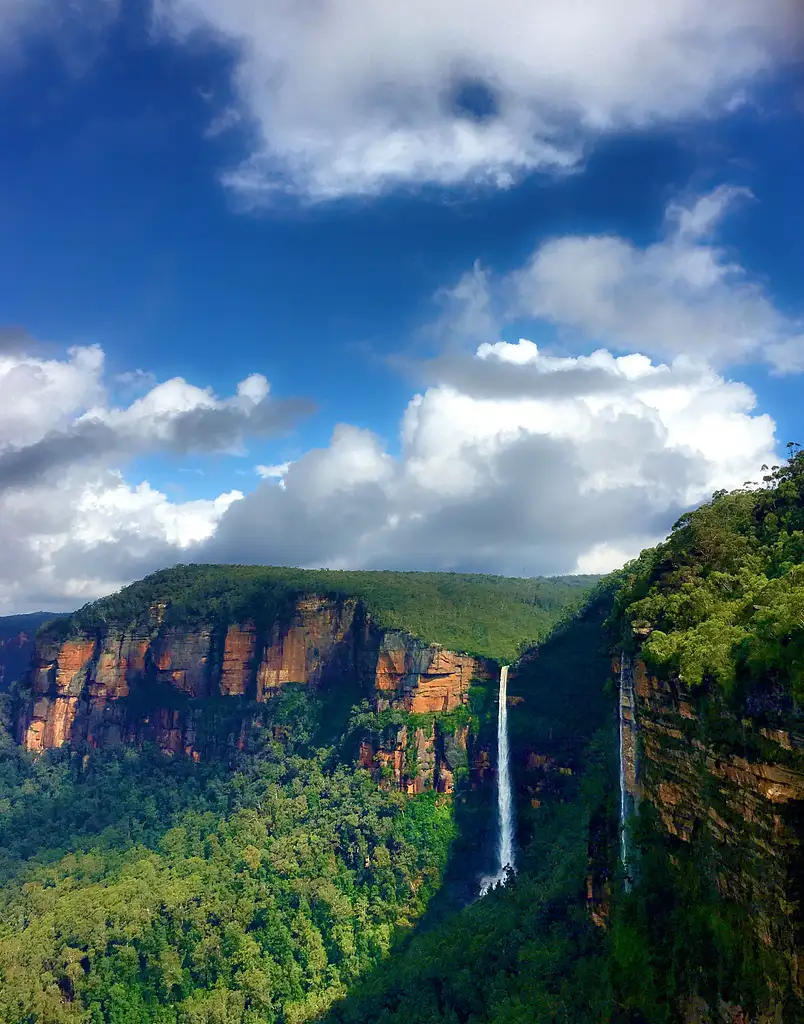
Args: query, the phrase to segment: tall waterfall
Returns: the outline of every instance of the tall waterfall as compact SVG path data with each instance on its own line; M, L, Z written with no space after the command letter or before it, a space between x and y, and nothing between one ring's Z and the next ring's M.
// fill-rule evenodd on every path
M514 871L515 867L513 846L514 840L514 817L513 798L510 774L510 765L507 723L507 683L509 666L501 666L499 685L499 699L497 728L498 762L497 780L498 784L498 869L496 875L483 877L480 890L481 896L499 884L504 884L508 870Z
M633 802L629 786L629 772L635 776L634 709L634 696L633 677L630 664L627 664L627 657L623 651L620 658L619 691L619 764L620 798L619 833L620 843L620 860L623 871L625 888L628 892L631 887L629 856L628 823Z

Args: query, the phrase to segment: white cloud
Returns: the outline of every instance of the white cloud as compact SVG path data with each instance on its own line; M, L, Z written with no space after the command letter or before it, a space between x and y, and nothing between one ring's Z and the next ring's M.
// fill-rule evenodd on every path
M30 445L52 431L65 428L81 410L93 403L103 401L105 393L102 383L104 356L99 346L70 348L66 360L34 358L20 353L0 353L0 448Z
M511 277L517 297L511 312L547 320L585 340L615 347L618 351L639 351L667 359L686 352L721 366L764 361L780 372L793 372L804 364L801 324L789 320L774 305L762 286L709 239L731 202L751 194L745 189L722 187L687 206L674 203L667 210L668 235L644 249L618 236L565 236L546 241L536 249L526 266Z
M43 608L50 610L68 609L112 591L147 572L186 558L186 550L210 536L228 507L243 496L237 490L212 499L175 503L148 483L128 484L117 471L95 467L88 469L73 468L32 486L0 495L0 614Z
M530 169L567 170L577 164L587 141L604 132L729 111L760 76L784 58L796 29L796 0L663 0L565 0L561 3L473 0L315 0L158 0L157 24L181 40L206 30L236 54L235 85L243 107L258 128L255 152L225 179L254 203L270 200L276 189L289 189L319 199L351 194L369 194L405 184L487 182L504 188Z
M0 357L0 489L23 486L77 462L108 463L109 457L124 458L160 449L182 454L192 451L241 452L244 435L268 435L282 432L312 408L310 403L295 399L273 400L267 379L255 373L239 383L234 397L218 398L210 388L199 388L178 377L155 385L142 396L123 408L109 405L101 381L104 357L99 347L70 349L69 361L45 360L10 354Z
M290 462L273 465L264 465L260 464L254 467L256 473L261 479L276 480L279 487L284 488L284 479L290 467Z
M108 592L151 569L176 561L188 550L209 538L229 506L244 496L238 490L199 500L174 502L146 481L131 484L118 468L134 455L185 450L215 451L237 447L247 435L269 433L290 423L299 408L271 400L267 380L257 373L244 379L230 398L219 398L209 389L196 387L179 378L153 385L145 395L124 407L110 406L104 382L104 357L100 347L73 348L61 359L28 356L15 345L0 353L0 613L33 607L63 608ZM149 377L141 371L132 376L140 383Z
M720 186L712 191L697 198L691 206L678 202L669 204L666 211L666 220L675 227L675 232L678 239L696 241L709 235L732 204L739 199L754 199L753 194L746 187Z
M49 471L0 492L0 611L69 607L109 591L156 568L179 561L225 560L318 566L464 569L521 574L608 569L664 534L678 514L719 487L738 486L774 457L773 421L755 412L752 390L684 357L663 365L637 353L618 357L604 350L577 357L552 357L530 341L486 343L462 363L437 360L438 382L411 399L400 420L398 454L393 455L372 431L338 424L327 447L310 450L291 463L256 468L265 479L249 495L234 491L198 501L175 502L148 483L127 481L116 464L121 449L104 447L93 459L51 463ZM140 431L155 451L175 448L176 436L163 425L200 412L205 416L234 408L239 416L267 400L267 383L260 375L247 378L232 398L221 399L180 379L162 383L124 409L105 405L100 349L75 349L62 361L7 356L0 384L0 407L18 443L32 449L55 431L71 438L88 411L118 438ZM25 392L18 387L17 370L25 374Z
M670 365L657 365L641 354L616 357L603 349L588 357L558 358L545 355L530 341L482 346L474 360L478 381L497 364L507 364L544 382L529 395L526 384L516 393L487 398L466 375L460 388L444 382L412 398L401 421L401 455L393 458L374 434L352 427L338 426L329 447L308 452L288 468L282 489L265 484L230 508L200 553L205 559L332 566L458 569L526 574L610 569L663 535L680 512L718 488L739 486L774 455L774 421L754 412L755 397L746 385L727 381L707 367L680 359ZM589 389L582 377L590 369L596 372L597 387ZM561 379L565 374L582 386L574 390Z

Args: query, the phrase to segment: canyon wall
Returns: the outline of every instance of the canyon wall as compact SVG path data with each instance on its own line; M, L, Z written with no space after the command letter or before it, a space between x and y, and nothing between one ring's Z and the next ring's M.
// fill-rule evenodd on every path
M780 1008L787 998L800 999L804 988L804 848L804 722L790 700L771 686L730 706L719 692L692 692L676 679L657 679L638 658L633 663L634 699L637 745L629 750L625 774L630 794L651 804L663 835L669 872L675 870L685 853L695 865L714 874L717 898L739 927L753 934L761 957L767 954L774 976L772 984ZM619 663L614 664L615 679L619 677Z
M473 657L426 644L402 632L385 630L374 624L359 601L307 595L298 599L291 614L264 631L250 623L182 628L164 626L164 605L153 606L147 628L133 631L111 625L62 640L45 637L36 644L27 690L23 694L17 721L18 740L30 751L38 752L67 744L99 747L114 743L155 743L165 751L201 759L224 745L246 748L260 705L289 683L304 684L325 695L338 687L352 687L357 698L367 699L376 712L388 710L430 715L452 712L466 704L472 678L489 678L490 666ZM453 772L466 752L466 738L447 741L432 722L429 727L416 727L411 735L417 751L415 766L400 752L387 754L394 763L393 776L400 788L416 791L429 786L450 792ZM368 736L360 759L383 776L388 775L379 744Z

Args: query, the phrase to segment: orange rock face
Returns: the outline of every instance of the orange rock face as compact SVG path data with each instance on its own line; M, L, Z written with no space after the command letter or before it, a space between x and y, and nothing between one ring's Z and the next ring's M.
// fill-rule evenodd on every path
M61 647L56 667L56 675L55 679L56 689L59 694L70 694L76 696L80 694L86 682L88 668L95 652L96 644L94 640L83 640L79 641L67 641Z
M220 684L221 695L244 695L248 689L252 671L256 645L256 632L253 626L240 627L230 626L226 634Z
M117 698L129 695L129 683L144 674L146 653L149 647L149 639L143 636L111 634L105 638L90 685L93 697L104 697Z
M28 725L23 740L25 746L30 752L38 753L44 750L62 746L69 739L78 704L78 698L73 696L57 696L50 704L40 700L34 708L34 716Z
M263 700L273 691L287 683L319 684L339 647L353 645L350 633L355 615L356 601L338 602L318 597L309 597L298 601L296 613L289 627L278 623L273 628L270 645L264 650L257 672L257 700Z
M68 742L103 744L154 742L167 752L195 757L210 744L195 734L193 705L166 699L167 707L155 707L166 684L195 701L214 696L250 697L263 702L284 685L294 683L323 687L361 684L379 711L388 706L417 713L450 712L465 703L473 676L488 674L485 666L471 657L424 643L398 631L385 632L373 624L357 601L308 596L299 599L291 618L276 622L266 638L252 623L232 624L222 637L209 628L185 629L165 627L165 603L154 603L148 628L139 632L114 629L57 644L44 642L36 653L32 677L34 696L18 722L18 737L29 749L39 751ZM386 749L375 741L370 754L372 770L401 788L439 787L448 793L454 784L455 756L436 752L434 735L417 735L406 753L406 740ZM252 731L248 722L220 724L224 740L243 750ZM125 699L151 686L147 714ZM405 763L415 756L418 766L406 782Z
M484 670L471 656L448 651L436 646L427 646L396 634L386 634L379 650L375 674L374 687L381 699L394 707L399 707L415 713L445 712L454 710L466 702L472 679Z

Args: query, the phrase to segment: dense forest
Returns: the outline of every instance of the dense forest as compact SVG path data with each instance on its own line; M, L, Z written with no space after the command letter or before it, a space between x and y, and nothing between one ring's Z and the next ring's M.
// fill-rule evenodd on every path
M781 466L765 467L764 486L718 493L700 508L681 517L665 543L647 551L623 570L612 621L627 647L633 648L638 637L646 637L640 651L655 669L673 673L693 687L712 682L725 691L742 690L771 679L798 701L804 696L804 452L791 443L789 460Z
M49 634L57 636L113 624L127 628L147 626L153 605L164 602L166 626L196 626L202 623L253 621L262 626L286 616L298 597L305 594L362 600L377 625L404 630L427 642L441 644L448 649L496 659L513 660L521 649L543 635L558 618L578 606L599 577L583 576L523 579L477 574L374 571L310 570L262 566L180 565L153 574L107 598L89 604L72 615L53 622Z
M762 886L763 864L696 825L687 842L668 834L652 802L644 799L627 833L636 866L626 887L619 862L616 703L610 660L621 651L644 658L649 672L691 694L690 745L796 767L796 748L771 752L768 728L804 735L799 709L804 685L804 453L793 445L787 464L768 468L762 484L720 494L678 521L666 541L588 590L591 579L521 580L429 574L307 572L254 567L186 566L153 576L48 628L60 631L138 623L143 608L162 600L175 623L276 615L302 591L360 597L378 620L459 649L506 658L523 651L511 674L509 719L517 813L517 875L480 900L476 882L494 858L494 782L480 755L494 756L495 684L477 685L452 727L471 727L478 760L456 779L456 793L404 795L380 784L354 760L360 730L399 729L406 714L356 703L339 733L323 696L291 685L269 700L258 747L201 765L146 749L60 750L33 759L5 736L0 754L0 1020L5 1024L298 1024L302 1022L401 1024L673 1024L694 993L703 1021L711 1008L756 1021L770 1004L783 1024L803 1018L773 943L754 928L755 904L722 895L723 871ZM762 837L758 820L730 822L715 790L703 788L720 825ZM788 869L791 899L804 889L800 858ZM782 809L772 828L798 827L796 806ZM534 649L525 643L564 616Z
M544 809L521 815L522 867L517 885L475 902L479 874L490 867L494 826L493 785L473 789L466 778L455 798L430 792L413 798L379 787L348 755L350 736L366 713L356 706L345 736L327 747L327 706L303 688L289 687L269 703L262 746L225 763L195 764L147 750L53 751L35 760L7 740L0 756L0 1021L192 1024L226 1024L333 1019L524 1021L537 1012L565 1021L596 1021L606 1001L604 947L584 908L588 823L605 802L612 755L595 731L605 712L606 653L600 642L598 607L590 634L594 670L580 693L572 684L591 647L575 647L576 635L564 630L522 673L514 693L520 713L512 741L519 763L533 746L561 762L543 792ZM473 697L474 728L490 743L496 714L493 687Z
M736 808L728 806L710 770L720 764L755 765L795 784L804 777L804 717L799 706L804 692L804 450L791 443L786 464L764 468L764 480L732 492L719 492L700 508L681 517L666 542L644 553L616 576L617 588L608 627L613 647L640 653L656 678L684 688L690 697L689 719L676 722L677 735L664 739L665 749L677 754L686 735L708 757L699 763L703 809L713 827L703 828L700 820L687 843L666 834L655 805L644 800L630 830L637 866L634 889L617 900L612 929L612 969L618 1001L633 1021L671 1024L685 995L696 993L709 1005L739 1006L746 1020L804 1020L804 1001L795 968L804 939L804 862L801 856L804 826L801 797L764 808L749 789ZM678 777L660 783L678 785Z
M36 761L6 743L0 762L0 1020L6 1022L213 1022L302 1021L314 1019L361 973L387 955L397 937L421 914L440 879L454 832L450 802L431 793L413 800L379 789L367 772L338 762L332 751L311 746L316 706L307 695L290 692L276 698L271 721L287 726L282 743L267 729L262 749L235 762L198 765L184 759L171 761L154 751L53 752Z
M349 714L332 717L335 695L288 684L264 705L248 750L200 764L146 749L62 749L33 758L5 737L0 759L0 1020L12 1022L205 1022L308 1021L357 1004L353 989L410 946L412 935L427 935L434 916L446 920L476 896L479 875L491 867L494 824L493 781L474 787L468 770L456 771L457 794L403 795L377 782L355 759L360 736L402 726L428 731L437 716L445 733L467 728L489 754L493 743L496 683L473 686L469 706L439 716L375 711L359 698ZM409 573L328 573L254 567L184 566L158 573L45 628L44 637L113 625L141 626L155 601L163 603L168 626L280 618L304 592L362 599L375 620L454 647L509 657L582 602L595 578L512 580L494 577ZM583 819L570 816L561 825L583 849ZM588 931L582 913L569 929Z

